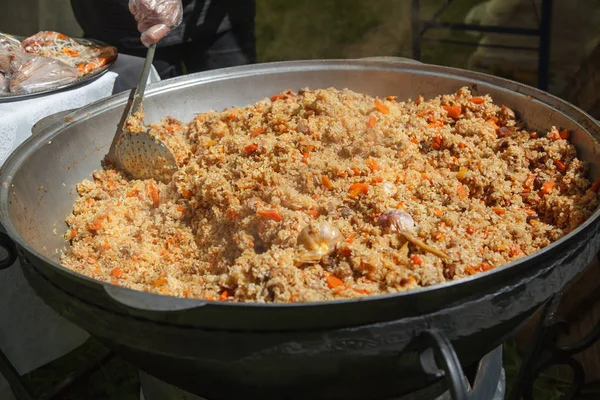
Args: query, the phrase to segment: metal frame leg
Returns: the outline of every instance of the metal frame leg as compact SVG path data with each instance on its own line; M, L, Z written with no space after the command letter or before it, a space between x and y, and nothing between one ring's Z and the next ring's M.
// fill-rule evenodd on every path
M560 365L569 367L573 371L573 376L568 386L564 388L564 394L560 400L573 400L581 398L586 388L585 379L585 371L582 365L573 357L584 351L600 340L600 321L582 338L577 342L566 345L559 345L559 336L568 331L569 324L562 320L558 319L556 313L562 297L562 292L554 296L545 306L541 322L537 328L529 351L524 358L508 400L534 400L533 389L536 381L543 372L550 367Z
M420 11L420 0L412 0L411 11L411 31L412 55L413 59L420 61L422 56L421 51L421 40L425 40L446 43L451 43L459 45L467 45L488 47L507 48L518 50L538 51L538 88L547 92L549 84L549 76L551 41L552 10L553 0L542 0L541 8L540 23L539 27L535 29L481 25L474 25L459 23L440 22L436 19L453 0L447 0L430 22L421 20ZM439 29L460 30L458 31L471 30L481 32L493 32L505 34L535 36L539 37L539 47L504 46L498 45L482 45L478 43L474 43L442 39L430 39L422 38L425 31L432 28Z
M540 35L538 66L538 88L547 92L549 84L550 45L551 41L552 9L553 0L542 0L541 12Z
M422 31L421 33L420 5L420 0L412 0L411 15L411 26L412 54L412 58L420 62L421 56L421 48L420 43Z

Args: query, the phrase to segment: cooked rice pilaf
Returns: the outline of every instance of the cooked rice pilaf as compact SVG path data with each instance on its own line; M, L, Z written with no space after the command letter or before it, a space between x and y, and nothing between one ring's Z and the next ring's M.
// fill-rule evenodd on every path
M79 196L67 221L69 248L61 258L64 266L96 279L139 290L175 296L239 302L299 302L350 298L402 291L454 280L486 271L535 252L576 228L598 208L598 183L588 182L586 164L578 159L568 131L552 126L546 133L526 130L508 107L495 105L489 96L475 97L464 87L455 94L399 103L395 97L377 98L343 89L288 91L247 107L205 112L186 124L169 117L151 127L151 132L166 143L176 155L180 168L168 185L154 180L129 180L116 170L102 169L77 186Z

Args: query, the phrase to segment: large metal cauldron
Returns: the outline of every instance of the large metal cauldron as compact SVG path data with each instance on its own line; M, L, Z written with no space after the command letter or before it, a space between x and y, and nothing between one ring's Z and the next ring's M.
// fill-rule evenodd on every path
M96 336L138 366L162 380L211 399L229 399L241 394L251 398L377 399L400 395L427 385L443 375L436 372L431 351L422 351L433 345L443 357L442 368L455 385L459 366L449 345L449 340L463 365L470 365L504 341L529 315L583 269L599 249L599 210L575 231L537 253L516 262L464 280L408 292L356 300L300 304L234 304L168 297L133 291L83 277L60 266L56 249L64 246L60 233L76 196L75 184L97 169L109 146L128 94L121 94L80 109L26 141L6 162L1 172L0 220L17 247L25 275L38 294L59 313ZM246 105L289 88L348 88L373 95L395 95L402 99L450 93L466 84L476 94L490 93L497 103L509 105L531 129L546 130L552 125L570 130L581 159L591 162L591 179L600 177L599 144L600 126L582 111L550 95L514 82L465 71L417 64L364 61L307 61L245 66L182 77L150 86L144 107L149 123L167 115L186 121L204 110ZM470 398L485 399L480 393Z

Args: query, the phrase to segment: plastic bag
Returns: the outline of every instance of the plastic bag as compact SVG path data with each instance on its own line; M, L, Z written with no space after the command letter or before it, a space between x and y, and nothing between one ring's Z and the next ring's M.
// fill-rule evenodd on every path
M141 38L142 43L147 46L156 43L168 34L171 30L179 25L182 20L183 12L181 0L129 0L129 8L138 23L138 30L142 33Z
M10 75L17 71L21 67L23 60L24 52L19 41L1 33L0 35L0 71L6 75Z
M8 78L6 77L4 73L0 72L0 94L4 94L8 92L8 88L9 82Z
M76 69L66 64L59 60L40 56L27 55L21 68L11 77L9 87L11 93L18 94L22 94L35 92L60 86L70 83L78 79L82 75Z
M110 46L101 46L81 44L76 40L58 32L52 31L41 31L25 39L21 43L25 52L29 54L59 59L66 64L76 68L82 73L86 74L94 71L113 61L117 56L117 48Z

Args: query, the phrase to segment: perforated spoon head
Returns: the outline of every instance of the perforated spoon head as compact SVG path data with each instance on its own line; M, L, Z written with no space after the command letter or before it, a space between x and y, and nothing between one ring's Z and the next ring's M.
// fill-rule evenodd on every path
M121 135L120 139L115 148L115 160L123 171L130 175L133 179L149 179L153 178L166 183L170 181L174 173L177 171L178 167L176 160L170 149L161 141L151 136L148 132L132 133L128 131L124 131Z
M161 141L150 134L143 124L142 103L144 97L145 89L155 50L155 44L147 49L148 50L137 88L133 90L125 111L106 159L114 163L120 169L134 179L148 179L152 178L164 182L169 182L172 176L178 169L176 159L169 148Z

